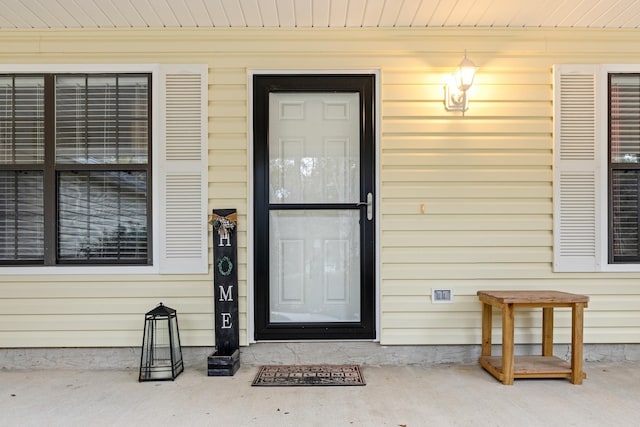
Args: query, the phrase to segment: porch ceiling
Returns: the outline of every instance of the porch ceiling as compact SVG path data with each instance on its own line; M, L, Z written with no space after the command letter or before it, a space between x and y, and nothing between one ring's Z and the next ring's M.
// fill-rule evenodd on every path
M543 0L533 1L513 0L212 0L0 0L0 29L125 28L193 28L197 27L242 28L296 28L395 27L408 28L437 27L586 28L634 29L640 27L640 0Z

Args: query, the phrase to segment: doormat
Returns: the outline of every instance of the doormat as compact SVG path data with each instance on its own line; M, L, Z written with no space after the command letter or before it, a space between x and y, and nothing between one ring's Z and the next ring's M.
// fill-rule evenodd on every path
M260 367L258 372L251 386L364 386L366 384L359 365L266 365Z

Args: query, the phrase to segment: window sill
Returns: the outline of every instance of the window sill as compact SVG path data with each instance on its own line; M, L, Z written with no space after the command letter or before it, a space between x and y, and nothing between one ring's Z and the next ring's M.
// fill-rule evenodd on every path
M0 267L0 275L91 275L126 275L159 274L159 269L155 266L22 266L18 267Z
M640 264L601 264L599 271L602 272L626 272L635 273L640 272Z

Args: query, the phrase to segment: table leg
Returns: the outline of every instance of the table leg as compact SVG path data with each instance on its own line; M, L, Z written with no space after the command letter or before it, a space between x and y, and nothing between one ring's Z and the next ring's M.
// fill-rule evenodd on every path
M584 303L575 303L572 307L572 341L571 364L571 383L576 384L582 384L583 376L583 325Z
M543 326L542 349L542 356L545 356L549 357L553 355L553 345L554 311L553 307L543 307Z
M514 304L505 304L502 308L502 361L503 385L512 385L514 381L514 363L515 359L514 352Z
M481 356L491 356L492 352L492 305L483 302L482 311L482 349Z

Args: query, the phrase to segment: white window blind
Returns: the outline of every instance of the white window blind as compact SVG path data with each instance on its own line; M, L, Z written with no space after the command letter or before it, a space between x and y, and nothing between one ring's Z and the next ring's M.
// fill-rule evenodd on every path
M0 171L0 259L17 263L38 261L43 259L44 253L43 180L42 171Z
M78 262L118 264L149 264L148 207L148 180L150 169L148 164L150 112L149 105L150 75L120 74L67 74L55 76L55 160L57 167L57 263ZM143 165L143 170L132 166Z
M1 76L0 81L0 166L5 170L0 170L0 260L17 263L36 262L43 259L44 251L43 181L44 141L44 79L40 76Z
M0 164L21 164L42 163L44 159L44 80L42 76L0 76Z

